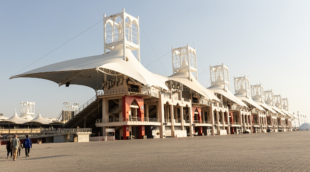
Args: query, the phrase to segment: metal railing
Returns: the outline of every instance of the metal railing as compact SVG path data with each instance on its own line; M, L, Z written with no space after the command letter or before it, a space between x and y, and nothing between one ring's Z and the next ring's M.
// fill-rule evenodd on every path
M241 122L237 121L234 121L230 124L233 125L241 125Z
M143 118L139 117L129 117L124 119L123 117L119 118L114 118L102 119L104 120L100 119L96 119L96 123L106 123L121 122L160 122L160 119L155 118L141 117Z
M128 88L128 92L140 93L139 92L139 88Z
M87 107L87 106L95 101L96 101L97 97L97 93L96 96L93 97L84 104L78 108L79 109L75 111L74 116L76 116L78 114ZM60 113L56 120L59 121L60 121L60 119L62 115L62 113Z
M164 92L162 93L164 96L164 98L168 98L171 99L171 94L169 93Z
M90 128L62 128L64 129L59 128L57 129L43 129L41 130L41 134L71 134L83 132L84 133L92 133L92 129Z

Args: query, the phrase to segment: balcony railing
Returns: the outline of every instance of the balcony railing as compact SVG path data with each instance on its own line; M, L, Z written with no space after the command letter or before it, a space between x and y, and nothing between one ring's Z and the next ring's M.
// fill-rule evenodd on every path
M64 129L59 128L57 129L41 129L41 134L66 134L81 133L92 133L92 129L90 128L62 128Z
M137 93L139 92L139 88L128 88L128 92L132 92Z
M100 119L98 119L97 118L96 123L106 123L121 122L160 122L160 119L154 118L142 117L144 118L138 117L130 117L126 118L116 118L102 119L104 120Z
M230 124L233 125L240 125L242 124L238 121L234 121Z
M162 94L164 95L164 99L165 98L171 99L171 94L169 93L164 92Z

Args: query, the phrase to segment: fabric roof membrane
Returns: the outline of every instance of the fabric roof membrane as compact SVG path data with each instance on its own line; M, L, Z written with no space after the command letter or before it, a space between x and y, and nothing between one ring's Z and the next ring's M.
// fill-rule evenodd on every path
M98 71L95 69L100 68L115 71L128 76L140 82L145 85L156 86L160 87L166 90L168 90L164 82L162 82L149 71L140 63L129 49L126 49L126 54L128 61L123 60L123 54L122 47L123 46L119 45L109 52L107 54L94 56L75 59L61 62L49 65L26 72L22 74L17 75L10 78L26 77L46 79L58 83L62 83L70 80L70 84L83 85L88 86L94 89L98 89ZM100 82L103 78L101 75Z

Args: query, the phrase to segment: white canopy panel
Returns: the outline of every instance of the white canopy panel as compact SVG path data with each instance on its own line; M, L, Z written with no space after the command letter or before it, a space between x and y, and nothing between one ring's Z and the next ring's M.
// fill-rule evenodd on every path
M234 102L241 106L247 107L248 106L244 103L229 91L230 90L224 91L224 90L217 87L210 87L209 89L215 92L216 93L220 94L224 96Z
M239 96L241 97L238 96L236 97L252 105L256 108L262 111L266 111L265 110L250 98L243 97Z
M127 61L123 60L123 56L122 45L119 45L109 52L107 54L95 56L81 58L65 61L49 65L29 71L25 73L14 76L10 78L26 77L46 79L55 82L59 84L65 84L66 82L70 82L70 84L83 85L88 86L94 89L98 89L98 81L102 83L103 77L103 73L99 72L95 69L106 69L121 73L130 77L146 85L157 86L162 88L168 90L164 82L162 82L143 66L135 57L130 50L126 49L126 53Z
M258 104L268 110L273 113L276 113L272 108L264 103L260 102L255 102Z
M34 123L47 124L51 123L51 122L41 116L41 114L39 114L36 118L28 122L29 123Z
M285 114L279 109L274 106L271 107L277 112L285 116L287 115Z
M207 98L211 100L217 101L220 102L220 100L215 96L213 91L207 89L200 84L190 72L192 82L188 78L188 71L180 71L176 73L175 74L168 77L169 79L183 84L193 90Z
M13 116L6 120L1 121L1 123L10 123L19 124L23 124L29 121L18 116L16 112L15 112Z

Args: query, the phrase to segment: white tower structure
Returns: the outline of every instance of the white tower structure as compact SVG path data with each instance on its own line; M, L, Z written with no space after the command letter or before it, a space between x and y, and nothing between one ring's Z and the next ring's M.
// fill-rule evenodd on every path
M229 90L230 86L229 81L229 74L228 67L226 65L222 64L223 65L210 66L210 71L211 87L216 88L214 87L220 88L226 91Z
M270 91L264 91L265 103L270 106L274 106L275 104L274 98L274 94L273 90L268 90Z
M281 95L280 94L278 95L274 95L274 104L278 109L282 110L283 108L283 101L281 100L283 100Z
M234 77L235 91L236 94L234 95L239 96L246 97L250 99L251 99L250 92L249 78L246 76L242 77Z
M252 99L257 102L264 103L265 103L265 98L264 96L263 85L261 84L257 85L252 85L251 87Z
M131 50L132 51L137 51L137 58L139 62L140 60L140 47L139 26L139 17L136 18L126 13L124 8L123 12L108 16L104 15L104 54L106 54L107 50L111 50L114 48L118 45L123 45L123 59L126 60L126 48Z
M196 48L191 48L187 43L187 46L177 48L173 48L172 46L172 60L173 74L177 73L179 71L188 71L188 77L190 81L191 79L191 73L196 74L194 75L196 79L197 80L198 80L197 67L197 63Z
M288 98L283 98L282 101L282 105L283 109L289 112L289 105Z
M31 116L33 119L35 116L35 102L30 102L26 101L28 102L21 102L20 105L20 116L22 117Z

